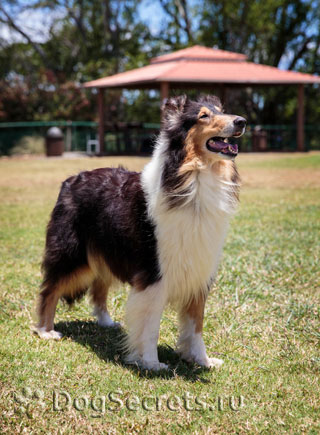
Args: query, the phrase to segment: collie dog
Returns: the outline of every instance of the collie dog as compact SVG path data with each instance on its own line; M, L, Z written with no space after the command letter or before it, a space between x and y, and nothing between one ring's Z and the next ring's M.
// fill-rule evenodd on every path
M83 172L64 181L47 229L46 245L43 267L44 276L39 299L39 321L36 332L43 338L60 338L61 334L54 330L54 315L59 297L71 303L90 288L95 314L100 325L108 327L117 326L108 313L106 301L109 289L116 282L127 282L132 286L126 308L127 338L126 342L127 362L152 370L166 369L167 365L158 361L157 345L161 316L166 305L170 304L178 311L180 328L177 351L184 360L207 367L220 366L224 361L207 356L202 334L205 303L217 269L230 217L238 201L239 178L234 160L238 152L238 146L227 142L227 138L242 136L247 121L239 116L224 113L219 99L214 96L203 97L196 101L181 96L168 99L162 109L162 126L152 158L141 173L130 172L122 168L104 168Z

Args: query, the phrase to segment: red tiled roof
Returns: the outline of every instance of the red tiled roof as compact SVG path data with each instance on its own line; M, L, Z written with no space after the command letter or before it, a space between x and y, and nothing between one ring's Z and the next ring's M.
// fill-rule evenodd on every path
M165 73L163 77L165 81L205 82L206 83L232 83L253 84L260 83L264 84L279 83L312 83L316 82L320 83L320 77L313 76L309 74L283 70L270 66L248 62L239 62L235 63L227 61L228 62L190 62L186 61L177 63L175 67Z
M161 82L188 84L213 84L218 83L251 85L256 84L297 84L320 83L320 77L293 71L288 71L265 65L247 62L245 55L205 47L195 46L152 59L151 64L146 66L85 83L85 87L92 87L135 88L144 87L155 88L159 87Z
M164 62L175 60L187 59L202 60L234 60L243 61L247 59L247 56L243 54L227 51L205 47L203 46L196 45L181 50L160 56L151 59L151 64L155 63Z
M120 87L126 84L130 84L130 85L142 83L156 82L165 72L173 67L173 63L163 63L161 64L150 65L109 76L89 82L84 84L85 87Z

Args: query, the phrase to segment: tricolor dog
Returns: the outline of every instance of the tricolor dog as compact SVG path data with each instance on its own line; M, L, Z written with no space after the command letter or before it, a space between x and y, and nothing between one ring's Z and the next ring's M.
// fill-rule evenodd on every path
M167 369L166 364L159 362L157 348L161 316L168 303L178 311L180 331L176 349L184 360L207 367L220 366L224 361L207 356L202 334L205 303L217 270L230 217L234 211L238 200L239 178L234 160L238 152L237 145L229 143L228 138L241 136L245 130L246 120L239 116L224 113L219 98L212 96L203 97L194 102L182 96L169 99L162 108L162 126L151 160L140 174L120 168L104 168L83 172L64 181L47 229L46 246L43 264L44 277L39 300L39 320L37 331L42 338L60 338L61 334L54 330L54 318L57 302L61 298L70 303L90 289L95 314L100 325L108 327L116 325L110 317L106 304L109 288L116 282L130 283L131 287L126 308L127 338L127 363L138 363L141 367L153 370Z

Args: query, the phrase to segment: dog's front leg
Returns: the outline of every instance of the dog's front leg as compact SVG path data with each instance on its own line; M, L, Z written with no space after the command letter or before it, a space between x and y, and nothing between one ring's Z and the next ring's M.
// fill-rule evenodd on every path
M128 329L127 346L129 353L126 359L127 363L132 364L136 363L143 368L153 370L168 369L167 365L159 362L158 358L157 345L159 334L160 323L163 310L167 300L164 287L161 280L141 291L132 288L129 296L126 309L126 321Z
M204 313L205 301L205 297L201 295L196 299L192 299L190 303L180 311L179 316L180 330L180 334L177 345L177 351L183 359L189 362L194 362L205 367L219 367L223 364L223 360L215 358L208 358L202 335Z

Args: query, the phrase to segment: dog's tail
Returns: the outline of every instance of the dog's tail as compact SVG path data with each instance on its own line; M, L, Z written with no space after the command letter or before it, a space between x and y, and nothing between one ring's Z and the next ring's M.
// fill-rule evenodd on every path
M46 318L51 317L54 313L57 302L60 298L64 299L70 305L83 296L88 289L93 280L93 273L90 268L87 261L85 232L79 226L77 221L78 207L73 197L71 186L75 177L71 177L63 183L57 202L53 210L47 229L45 253L42 265L44 278L41 286L41 290L39 299L38 312L40 319L40 323L47 323Z

